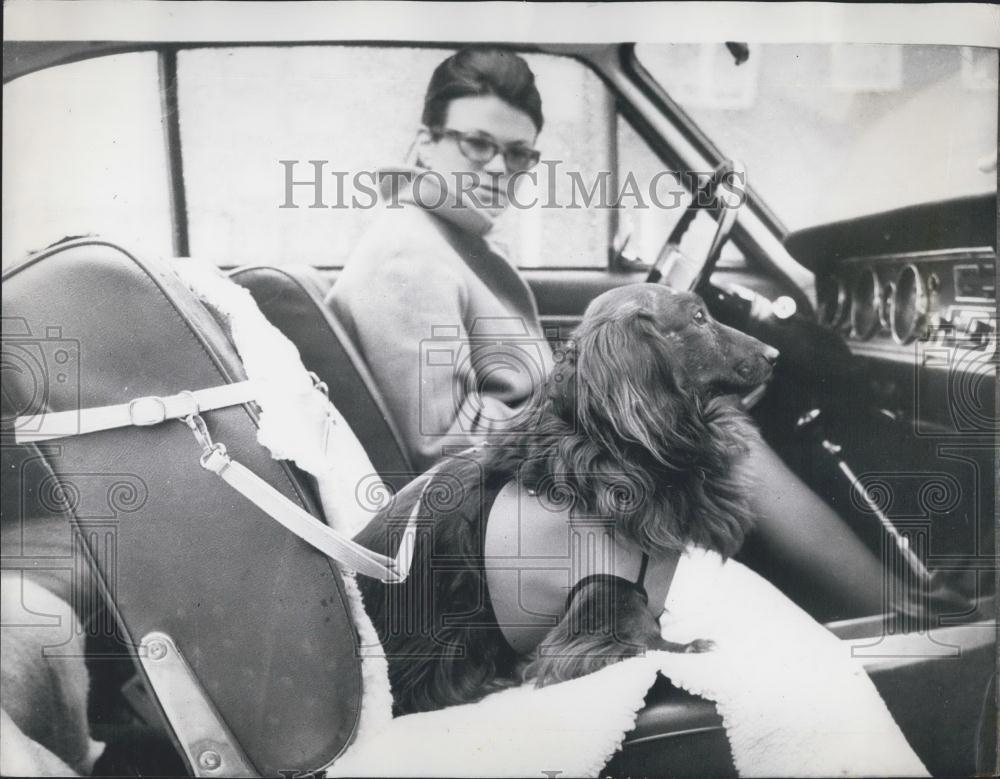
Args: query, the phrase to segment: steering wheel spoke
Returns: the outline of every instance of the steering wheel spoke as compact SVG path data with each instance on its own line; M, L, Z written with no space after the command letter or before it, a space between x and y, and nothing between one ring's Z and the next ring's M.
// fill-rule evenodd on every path
M725 159L714 171L710 179L693 194L693 202L678 221L660 250L646 280L649 283L662 283L676 290L699 291L706 284L736 223L739 211L745 200L744 190L746 179L745 169L739 161ZM715 219L715 228L712 239L705 251L694 258L680 250L680 242L699 212L706 210ZM745 410L752 409L767 391L766 381L739 399L739 406Z
M715 170L709 180L693 194L693 202L671 231L647 277L647 283L662 283L679 290L696 290L709 278L721 253L722 248L731 234L745 199L744 190L746 179L745 168L736 160L724 160ZM707 210L714 215L716 225L713 237L705 252L696 257L689 258L679 249L681 240L700 210Z

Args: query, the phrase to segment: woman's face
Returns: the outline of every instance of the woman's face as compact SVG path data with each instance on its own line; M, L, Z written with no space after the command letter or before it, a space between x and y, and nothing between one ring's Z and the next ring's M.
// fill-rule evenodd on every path
M511 174L507 171L502 152L486 162L477 162L469 159L463 152L456 137L448 135L435 135L424 127L418 135L417 146L420 161L428 168L442 175L450 188L458 181L472 192L480 204L507 207L507 187ZM502 149L511 146L533 147L537 134L534 123L527 114L493 95L459 97L450 102L443 129L490 139Z

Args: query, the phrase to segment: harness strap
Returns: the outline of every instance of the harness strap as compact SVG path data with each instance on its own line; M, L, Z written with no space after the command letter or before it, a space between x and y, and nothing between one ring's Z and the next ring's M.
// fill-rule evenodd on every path
M130 426L151 426L167 420L185 418L202 412L245 403L256 399L257 389L251 380L193 391L184 391L167 397L146 396L133 399L127 403L92 408L18 416L16 420L14 433L16 443L37 442Z
M564 610L568 611L575 597L583 588L596 581L618 581L636 590L648 605L649 596L645 588L645 579L649 561L649 553L642 553L639 572L635 583L614 574L605 573L591 574L577 581L568 594L565 603Z
M222 444L212 444L202 456L201 463L204 468L217 474L224 481L284 527L322 553L361 574L389 583L399 583L406 580L411 565L414 545L415 518L419 511L419 503L411 513L395 560L368 549L323 523L297 505L243 465L231 458Z
M247 468L229 456L223 444L213 442L200 412L246 403L256 399L259 387L249 380L195 391L185 391L166 397L144 396L123 404L85 409L20 416L16 421L15 440L19 443L30 441L36 442L131 426L151 426L168 420L181 419L188 425L203 448L200 464L215 474L285 528L328 557L361 574L389 583L401 583L408 577L414 552L416 523L420 510L423 493L410 514L395 559L370 550L318 520ZM313 375L316 390L326 395L326 387ZM425 474L425 491L436 468Z
M644 552L642 555L639 571L635 585L645 592L645 579L649 563L649 554Z

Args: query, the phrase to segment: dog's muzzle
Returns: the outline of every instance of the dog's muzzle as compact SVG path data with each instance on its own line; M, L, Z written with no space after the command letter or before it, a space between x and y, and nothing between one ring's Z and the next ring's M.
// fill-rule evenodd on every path
M764 349L754 354L752 358L742 362L736 367L736 374L749 385L755 385L765 381L771 376L774 367L780 355L780 351L764 344Z

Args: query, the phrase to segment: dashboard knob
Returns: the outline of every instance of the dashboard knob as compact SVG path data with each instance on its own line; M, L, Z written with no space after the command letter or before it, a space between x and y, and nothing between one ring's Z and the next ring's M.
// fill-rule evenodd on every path
M987 346L993 333L993 328L991 324L981 319L974 319L970 321L967 331L967 340L966 344L967 348L978 349L982 349Z
M794 299L788 296L782 296L778 297L772 304L773 315L779 319L786 319L794 315L797 311L797 305Z
M956 328L954 320L942 315L937 315L932 318L932 323L931 330L932 338L945 345L952 345L955 341L955 334Z

